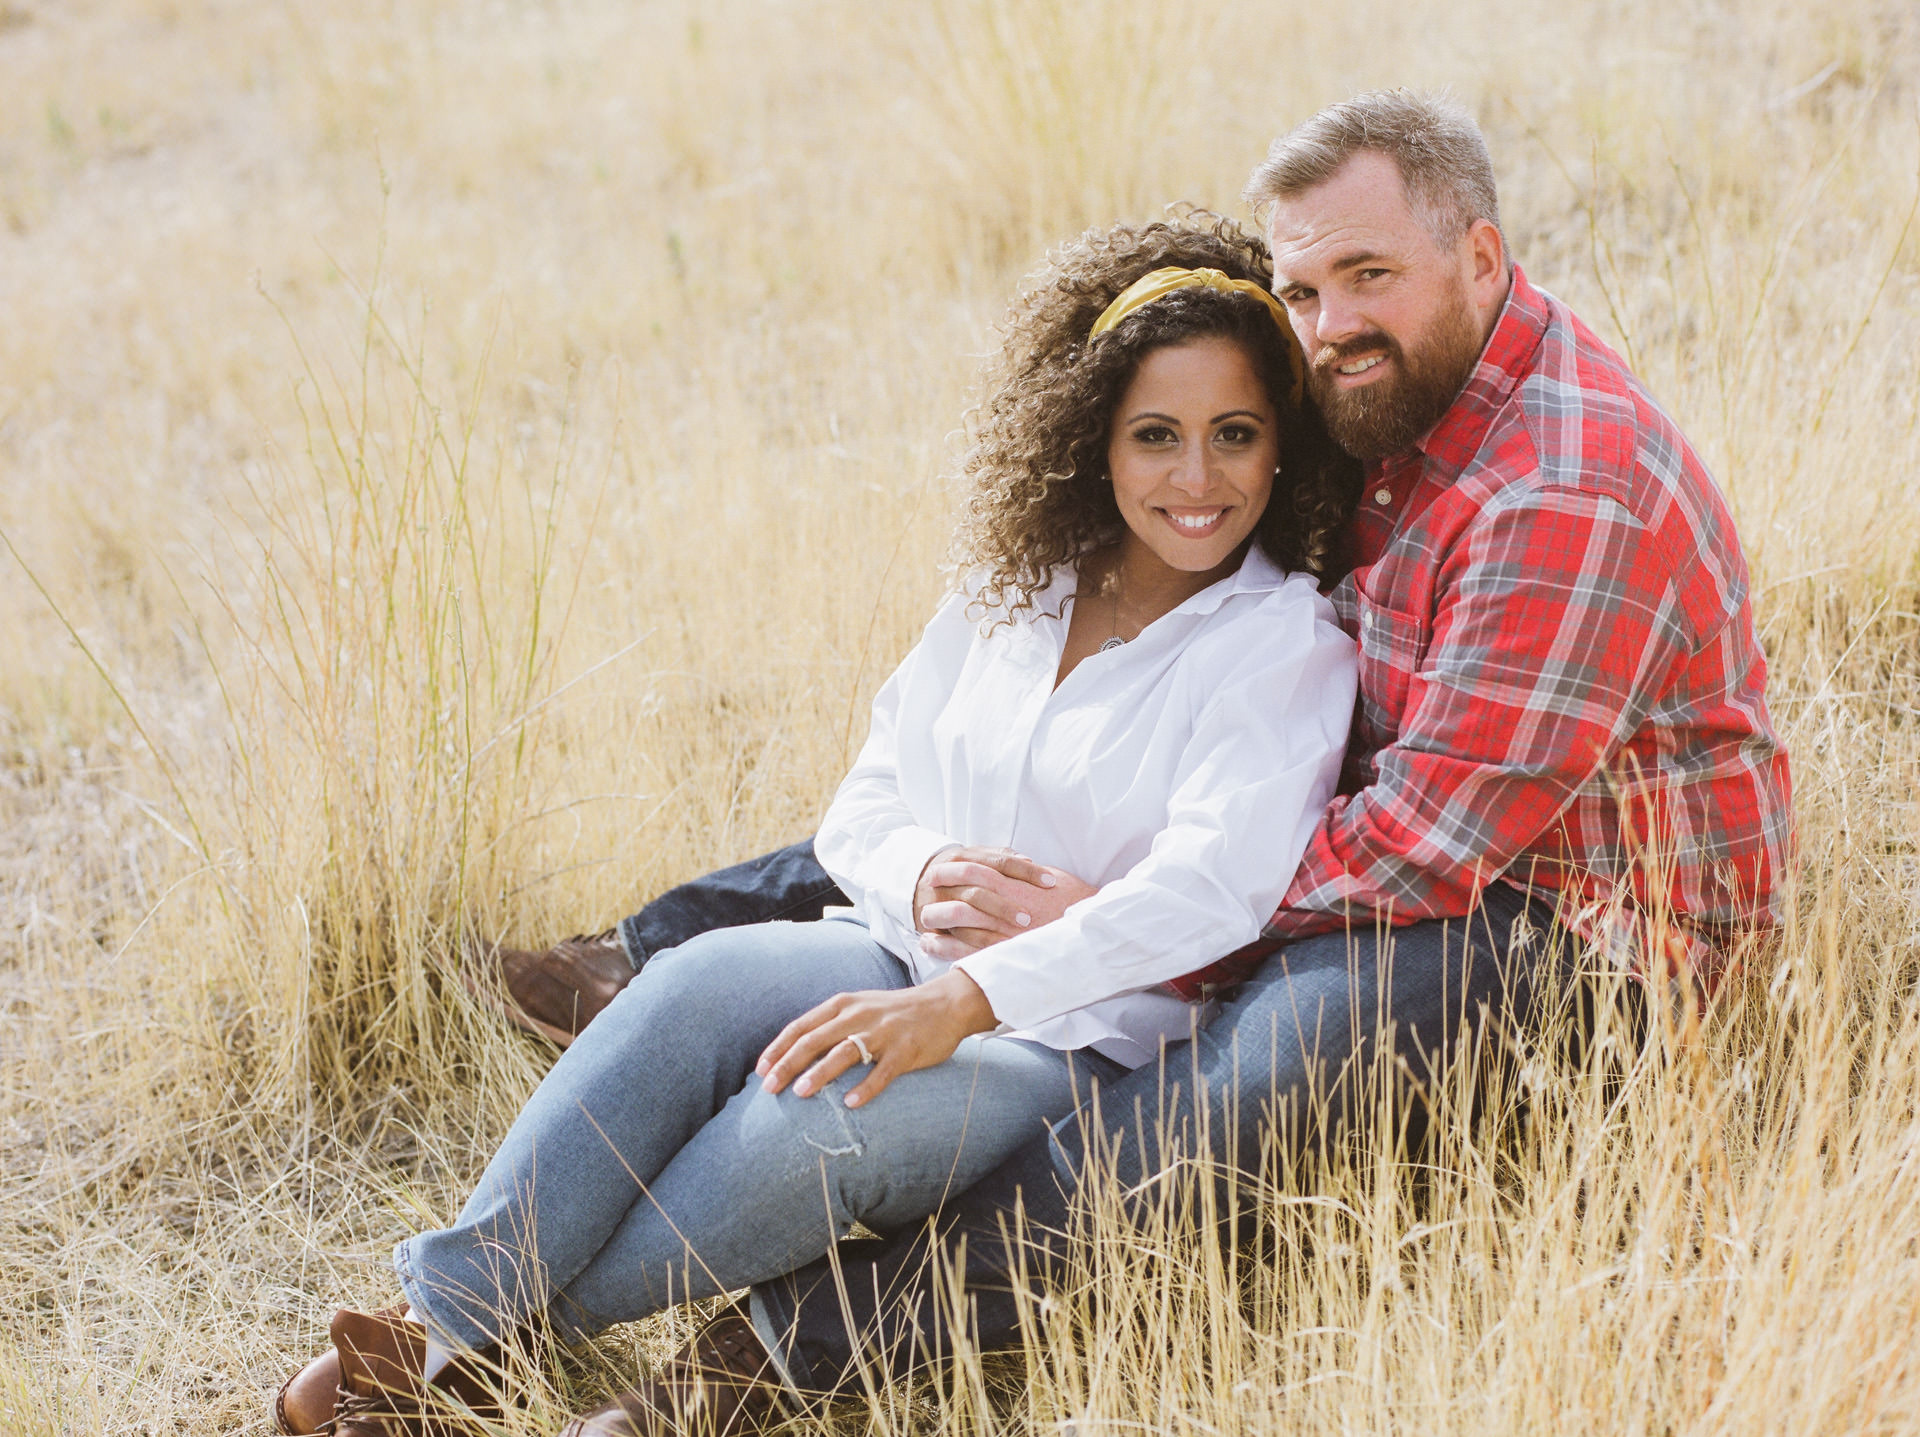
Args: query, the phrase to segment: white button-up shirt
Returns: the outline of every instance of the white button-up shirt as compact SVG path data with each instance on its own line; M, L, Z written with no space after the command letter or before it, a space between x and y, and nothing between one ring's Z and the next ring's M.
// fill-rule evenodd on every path
M982 988L1005 1032L1067 1050L1087 1046L1132 1067L1154 1058L1161 1040L1188 1036L1193 1008L1156 986L1252 942L1284 893L1310 834L1334 793L1356 695L1356 651L1310 577L1283 573L1255 548L1237 571L1162 616L1126 645L1089 655L1055 688L1077 576L1065 567L1019 618L989 626L969 593L952 595L874 701L870 736L822 822L814 850L876 937L924 982L949 966L920 952L912 914L913 892L929 858L947 844L1006 846L1100 886L1057 921L994 944L957 962Z

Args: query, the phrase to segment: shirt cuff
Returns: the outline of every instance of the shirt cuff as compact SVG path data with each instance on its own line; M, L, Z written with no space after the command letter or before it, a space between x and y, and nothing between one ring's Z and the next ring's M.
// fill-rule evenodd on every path
M954 962L951 966L965 973L980 987L1001 1027L1020 1031L1035 1027L1083 1004L1085 998L1062 990L1059 976L1066 956L1049 957L1046 952L1051 935L1041 929L988 946Z
M868 888L868 895L885 914L909 934L916 931L913 912L914 893L921 875L930 859L941 849L954 846L956 840L932 830L912 825L893 831L871 855L868 866L874 880Z

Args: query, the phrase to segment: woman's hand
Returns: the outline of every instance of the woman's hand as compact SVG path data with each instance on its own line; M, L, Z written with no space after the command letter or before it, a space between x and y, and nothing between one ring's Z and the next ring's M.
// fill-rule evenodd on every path
M768 1092L777 1093L792 1080L795 1095L809 1097L857 1063L871 1061L873 1070L846 1096L846 1107L858 1107L879 1094L900 1074L936 1065L951 1057L963 1037L994 1029L998 1022L981 988L963 972L956 969L922 985L903 989L844 993L822 1003L787 1025L759 1057L755 1069Z
M914 920L922 936L921 951L939 960L952 961L1011 936L1056 920L1071 905L1099 890L1067 871L1041 864L1010 849L956 846L937 853L923 870L914 895Z

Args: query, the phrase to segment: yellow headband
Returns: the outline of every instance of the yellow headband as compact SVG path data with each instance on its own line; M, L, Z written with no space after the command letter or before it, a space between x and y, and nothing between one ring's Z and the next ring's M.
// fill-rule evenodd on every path
M1258 297L1268 308L1285 337L1292 382L1289 398L1296 407L1302 403L1304 391L1304 363L1284 305L1264 287L1251 281L1231 278L1219 269L1168 267L1147 273L1122 292L1097 319L1089 333L1089 342L1117 326L1132 313L1176 290L1201 286L1224 294L1243 293Z

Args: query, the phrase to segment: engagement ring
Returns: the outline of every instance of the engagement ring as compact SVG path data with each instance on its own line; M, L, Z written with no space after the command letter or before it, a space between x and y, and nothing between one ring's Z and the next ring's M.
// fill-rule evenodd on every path
M875 1060L863 1037L857 1033L849 1035L846 1041L850 1042L856 1047L862 1063L872 1065Z

